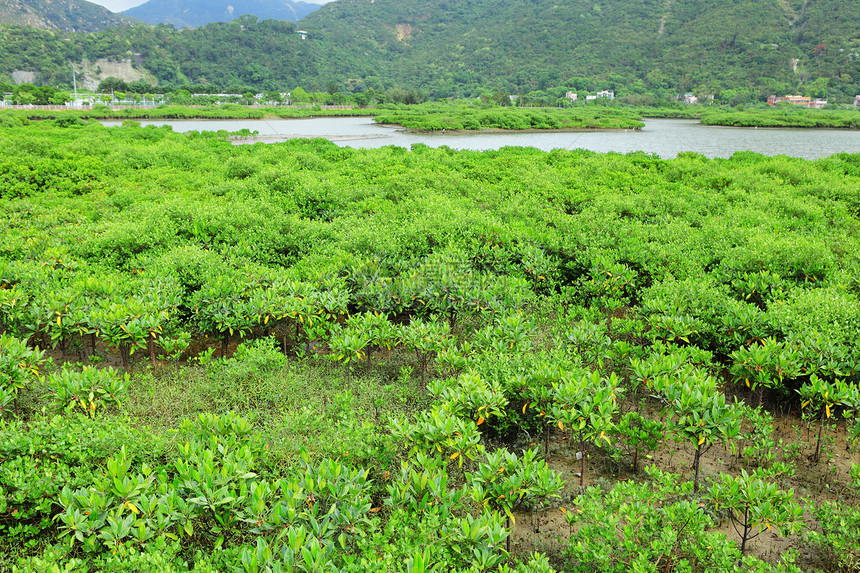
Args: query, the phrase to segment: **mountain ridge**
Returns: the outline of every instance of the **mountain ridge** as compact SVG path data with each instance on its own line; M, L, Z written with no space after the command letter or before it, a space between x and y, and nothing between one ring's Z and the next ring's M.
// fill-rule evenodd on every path
M87 33L99 31L106 28L136 22L132 18L120 14L116 14L101 6L84 0L0 0L0 23L21 25L50 30Z
M299 1L283 0L150 0L143 4L126 10L122 13L153 25L164 23L172 25L177 28L190 27L198 27L215 22L228 22L244 15L252 15L262 19L285 20L295 22L319 9L319 5Z

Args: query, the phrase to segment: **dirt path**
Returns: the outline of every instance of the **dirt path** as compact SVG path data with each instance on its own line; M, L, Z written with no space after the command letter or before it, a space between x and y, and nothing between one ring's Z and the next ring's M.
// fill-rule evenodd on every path
M667 0L664 9L664 13L661 19L660 24L658 30L658 35L662 35L664 32L666 21L671 10L673 4L673 0Z

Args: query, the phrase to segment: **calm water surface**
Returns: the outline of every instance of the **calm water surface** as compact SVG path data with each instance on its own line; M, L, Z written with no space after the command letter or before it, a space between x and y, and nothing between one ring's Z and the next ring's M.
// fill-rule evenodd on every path
M258 132L260 140L271 143L294 137L323 137L331 140L338 145L357 148L373 148L391 145L409 148L414 142L436 147L445 145L455 149L480 150L498 149L505 146L533 147L547 151L558 148L570 150L580 148L600 152L626 152L641 151L671 159L681 152L692 151L711 157L730 157L735 151L752 151L768 155L784 155L814 159L841 152L860 153L860 132L844 130L735 128L704 126L693 120L649 119L642 131L514 133L479 133L415 134L403 132L400 128L374 124L370 118L316 118L286 120L200 120L142 121L142 125L170 125L175 132L227 130L231 132L245 129ZM107 126L121 125L119 121L104 121Z

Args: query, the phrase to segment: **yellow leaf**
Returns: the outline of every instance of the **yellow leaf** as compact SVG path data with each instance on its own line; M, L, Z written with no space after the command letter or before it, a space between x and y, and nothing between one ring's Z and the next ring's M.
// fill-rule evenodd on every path
M830 416L830 409L829 405L826 405L826 416L829 420Z
M266 315L264 320L264 324L265 326L268 322L270 317L268 316L270 315Z
M127 500L126 505L134 514L138 514L140 510L131 502Z
M702 445L705 441L705 436L703 435L699 438L698 445Z
M746 386L749 388L750 386L749 380L747 379L745 379Z
M59 326L61 326L61 317L58 313L57 320L58 327Z
M460 453L458 452L453 452L455 453L451 454L450 459L456 459L458 457Z
M477 421L477 425L481 425L484 421L484 419L483 417L479 417Z
M559 429L563 430L564 428L563 422L561 421L559 421L558 424Z
M525 414L528 404L527 402L525 405L524 403L522 410L523 414Z
M559 508L562 513L565 514L567 513L567 510L563 507L561 507Z
M806 400L808 401L803 402L801 408L805 408L810 402L810 400Z

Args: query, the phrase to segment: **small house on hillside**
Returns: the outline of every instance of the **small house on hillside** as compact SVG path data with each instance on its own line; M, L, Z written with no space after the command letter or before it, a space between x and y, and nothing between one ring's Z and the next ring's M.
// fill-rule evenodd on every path
M766 100L771 107L775 107L778 103L787 102L796 105L816 109L820 109L826 105L827 105L827 100L822 98L813 99L809 97L797 95L788 95L780 97L772 95Z
M296 33L300 36L302 40L306 40L308 35L308 32L303 30L297 30Z
M859 108L860 108L860 95L856 95L855 98L854 105Z

